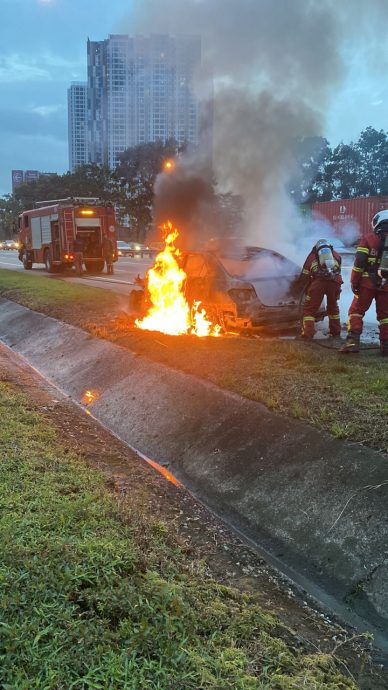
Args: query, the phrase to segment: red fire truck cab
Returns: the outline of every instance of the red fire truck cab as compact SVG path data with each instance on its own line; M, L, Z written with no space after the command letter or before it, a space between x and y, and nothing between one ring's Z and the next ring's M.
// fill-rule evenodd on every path
M117 250L114 207L111 203L94 198L69 198L38 203L36 208L22 213L19 217L19 234L20 250L19 257L27 271L35 264L45 264L47 271L51 273L63 271L72 267L74 263L74 241L77 236L82 239L84 248L83 253L84 263L86 271L98 273L104 269L103 242L106 237L111 240L114 248L114 256L112 260L117 261Z

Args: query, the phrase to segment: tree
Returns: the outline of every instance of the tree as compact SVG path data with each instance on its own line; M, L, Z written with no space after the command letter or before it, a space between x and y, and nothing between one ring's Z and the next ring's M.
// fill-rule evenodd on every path
M319 136L312 136L303 138L296 141L294 154L296 167L289 186L289 190L292 197L296 203L314 203L317 199L330 194L324 176L325 165L330 158L332 154L328 141L324 138Z
M354 144L345 144L341 142L333 151L330 159L325 166L324 176L326 183L332 190L332 198L337 199L357 197L360 192L360 181L361 159L359 152Z
M119 156L119 163L114 174L114 178L119 184L124 195L122 203L123 211L128 217L130 226L134 229L138 240L144 240L152 221L152 208L154 197L154 188L156 177L162 170L166 161L176 156L184 147L180 148L175 140L171 139L164 143L160 141L143 144L126 150Z
M0 199L0 239L4 239L11 238L17 231L18 216L22 209L18 201L12 195L7 195Z
M78 167L74 172L70 172L60 175L41 176L37 181L22 184L15 191L13 196L21 204L23 211L34 207L34 202L72 197L97 197L106 200L116 201L123 196L118 193L118 186L109 168L93 164Z
M318 168L316 177L312 185L311 201L320 201L345 198L353 198L359 196L366 196L388 194L388 135L383 130L378 131L371 127L367 127L361 134L358 141L348 144L340 143L323 161Z
M360 176L359 193L366 196L386 193L387 187L388 144L388 135L382 130L378 131L371 127L367 127L361 134L358 141L355 146L360 158Z

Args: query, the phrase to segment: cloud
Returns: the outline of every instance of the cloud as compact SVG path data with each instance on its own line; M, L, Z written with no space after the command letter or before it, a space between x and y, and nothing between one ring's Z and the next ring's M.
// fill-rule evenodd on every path
M67 140L67 124L66 109L62 106L31 106L21 110L7 107L0 109L0 128L3 137L11 134L18 137L32 136L53 137L59 140Z
M73 74L81 74L84 70L84 64L77 62L67 60L59 56L48 53L35 57L15 53L0 58L0 83L13 83L23 81L43 81L60 80L65 72Z
M41 116L46 117L64 110L65 109L63 104L59 104L55 105L49 105L31 106L30 112L35 113Z
M13 83L16 81L46 80L50 78L50 75L48 71L38 66L35 61L29 62L16 55L1 58L0 63L0 83Z

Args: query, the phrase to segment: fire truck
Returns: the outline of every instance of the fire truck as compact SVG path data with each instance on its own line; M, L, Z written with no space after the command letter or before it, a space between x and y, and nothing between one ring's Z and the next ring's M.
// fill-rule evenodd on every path
M30 270L34 264L45 264L47 271L51 273L60 272L71 269L74 264L74 241L76 237L83 240L83 258L86 271L92 273L99 273L104 269L103 242L106 237L111 240L114 248L114 255L113 260L117 262L117 249L114 206L110 203L96 198L75 198L45 201L36 203L37 208L23 212L19 217L19 228L18 237L20 245L19 257L26 270Z

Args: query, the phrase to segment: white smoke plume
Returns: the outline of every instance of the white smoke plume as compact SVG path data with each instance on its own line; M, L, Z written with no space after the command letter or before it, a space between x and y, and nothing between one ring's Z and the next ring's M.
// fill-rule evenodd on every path
M131 14L120 28L132 34L141 33L199 34L203 40L203 62L196 86L198 94L205 98L214 91L213 154L214 173L220 191L242 195L245 203L246 217L245 234L251 243L285 249L299 231L301 222L286 192L286 185L293 171L293 150L295 138L322 134L326 112L340 85L346 71L346 55L372 45L372 39L380 34L388 15L388 3L384 0L374 0L369 5L362 0L218 0L133 0ZM195 178L203 168L203 158L190 157L181 161ZM373 69L381 68L382 56L377 41L373 40L376 50L368 50L368 58ZM156 191L163 193L165 186L159 179Z

